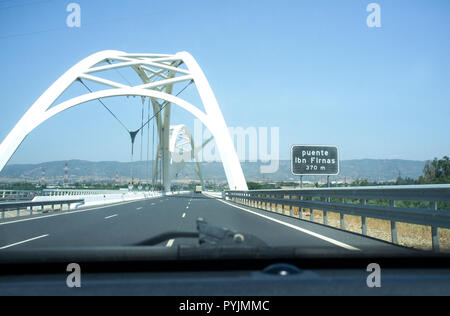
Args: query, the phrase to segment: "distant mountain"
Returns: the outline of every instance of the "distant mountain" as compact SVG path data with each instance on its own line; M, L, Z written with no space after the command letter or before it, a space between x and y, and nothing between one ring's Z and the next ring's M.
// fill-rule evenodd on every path
M116 173L121 182L130 178L132 171L135 178L146 179L152 175L153 169L153 161L148 162L142 161L133 163L108 161L100 162L94 162L79 160L47 162L38 164L19 164L7 165L0 173L0 182L31 181L38 181L41 177L44 168L46 181L62 181L64 177L64 168L66 161L68 165L70 182L81 181L107 181L115 179ZM340 175L331 179L336 179L349 181L359 178L365 178L371 181L383 181L394 180L400 175L404 177L417 178L421 175L425 162L421 161L390 159L359 159L357 160L345 160L340 162ZM241 163L246 178L250 181L264 180L268 181L293 180L297 181L298 177L291 174L289 160L279 160L279 170L272 174L261 174L260 170L261 162L245 162ZM205 180L226 181L225 174L221 162L205 162L200 165ZM177 179L197 179L194 169L195 163L188 163L186 167L179 173ZM305 176L304 181L318 181L324 177L318 177Z

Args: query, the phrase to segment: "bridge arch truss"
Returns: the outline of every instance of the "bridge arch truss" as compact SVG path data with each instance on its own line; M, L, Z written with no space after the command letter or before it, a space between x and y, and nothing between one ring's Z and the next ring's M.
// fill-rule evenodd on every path
M200 120L212 134L219 152L230 189L247 190L247 184L236 152L226 124L214 94L202 70L194 58L188 52L180 52L172 55L166 54L134 54L113 50L107 50L90 55L73 66L53 83L35 102L13 128L0 145L0 172L28 134L45 121L61 112L73 107L93 100L119 96L140 96L144 98L150 98L158 127L161 132L159 136L160 146L163 153L162 163L163 167L162 175L165 191L170 190L169 159L170 110L172 104L180 107L187 111ZM106 88L76 96L55 105L55 103L68 87L78 80L95 82ZM196 86L203 108L202 109L179 97L172 94L174 84L183 82L192 83ZM99 74L106 71L130 68L137 73L141 81L136 85L122 83L103 78ZM163 105L158 100L164 100L164 112ZM184 64L185 68L179 67Z

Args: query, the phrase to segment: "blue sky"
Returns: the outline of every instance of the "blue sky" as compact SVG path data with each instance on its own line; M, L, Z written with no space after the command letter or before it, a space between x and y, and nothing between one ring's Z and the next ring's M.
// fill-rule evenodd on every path
M130 52L174 53L187 50L195 57L207 76L229 126L280 127L280 158L288 160L291 144L319 144L338 145L342 159L376 158L425 160L450 154L450 88L450 0L375 1L381 6L381 28L368 28L366 6L373 1L358 0L298 1L233 0L221 1L203 0L143 1L80 0L76 1L0 0L0 86L2 99L0 105L0 141L4 138L35 100L60 76L74 64L88 55L104 49L115 49ZM34 163L46 161L73 159L130 161L129 137L96 100L66 111L44 123L29 135L9 163ZM140 126L140 98L119 98L104 101L132 129ZM72 1L81 5L81 28L67 28L66 23L66 7ZM174 109L173 123L184 123L193 127L193 117L178 109ZM67 92L69 96L82 92L79 86ZM187 98L195 99L195 92L187 91Z

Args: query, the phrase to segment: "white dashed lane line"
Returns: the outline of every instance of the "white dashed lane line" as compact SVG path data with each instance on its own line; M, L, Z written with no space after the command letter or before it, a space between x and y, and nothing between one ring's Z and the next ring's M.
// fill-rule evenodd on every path
M103 219L108 219L118 216L118 214L113 214L115 215L108 216Z
M174 239L170 239L167 243L166 247L171 247L173 245L174 241Z
M140 210L144 207L139 207L135 210Z
M29 242L49 236L49 234L45 234L37 237L32 238L22 241L11 244L1 247L0 246L0 250L6 249L11 247L15 246Z
M183 213L182 216L183 219L186 215L186 213Z

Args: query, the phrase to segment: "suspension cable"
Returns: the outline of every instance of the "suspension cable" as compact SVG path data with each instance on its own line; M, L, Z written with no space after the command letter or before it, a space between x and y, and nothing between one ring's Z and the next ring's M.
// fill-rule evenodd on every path
M123 80L127 82L130 87L132 85L129 80L126 80L128 79L124 76L122 74L117 68L114 68L114 69L116 72ZM106 62L111 65L112 65L111 61L110 59L106 59Z
M156 113L141 126L142 129L144 127L154 118L170 103L169 101L165 101L162 105L157 102L160 106L160 108L158 112ZM188 84L175 95L175 96L179 96L187 87L193 83L193 80L190 80ZM140 130L139 128L138 132Z
M143 133L144 131L142 127L144 118L144 111L145 97L142 97L142 103L141 120L141 148L140 157L140 161L142 161L143 155Z
M150 136L150 125L148 125L147 128L147 152L146 159L147 157L147 162L146 166L147 172L146 177L147 175L147 186L149 186L149 154ZM149 97L148 108L148 116L146 117L150 118L150 99Z
M97 99L102 105L122 126L129 134L131 139L131 183L133 186L133 164L134 144L135 138L139 131L141 131L141 161L142 159L142 142L143 128L153 120L170 102L166 100L161 104L156 101L160 108L152 117L148 118L144 124L143 121L143 105L142 108L141 123L141 127L135 131L132 131L126 127L126 125L107 107L101 99ZM191 79L184 88L179 91L175 96L179 96L187 87L191 85L194 81ZM93 92L82 80L81 78L76 79L91 93ZM162 183L162 162L163 156L160 160L161 160L160 167L160 173L159 171L160 179L160 183ZM152 149L154 152L154 130L155 122L153 125L153 140ZM159 133L161 140L161 129ZM150 106L150 97L149 99L149 108ZM162 155L164 155L163 150L162 151ZM110 63L109 59L107 62ZM123 76L119 73L122 77Z
M97 99L110 114L120 123L125 130L129 133L130 131L120 119L104 104L101 99ZM82 78L77 78L78 81L91 93L92 93L92 90L80 79Z
M152 125L153 130L152 141L152 154L153 162L152 169L155 169L156 158L154 153L155 149L154 143L155 137L155 121L153 121L153 127ZM154 192L155 182L155 177L153 173L152 175L152 189Z

